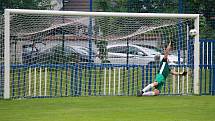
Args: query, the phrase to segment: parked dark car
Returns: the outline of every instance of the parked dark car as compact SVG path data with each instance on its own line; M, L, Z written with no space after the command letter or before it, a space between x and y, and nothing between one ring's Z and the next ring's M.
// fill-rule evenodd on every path
M22 56L23 60L23 63L32 64L53 64L72 63L86 63L90 62L89 53L89 48L80 46L73 46L65 45L63 46L60 44L47 49L42 50L38 49L34 49L32 45L24 46L23 47L23 52ZM94 61L96 57L96 53L94 52L92 52L91 57L91 62L95 62Z
M35 62L36 63L38 56L40 50L39 49L37 46L41 46L39 45L34 43L34 44L23 45L22 48L22 62L26 64L30 63L28 64L33 64Z

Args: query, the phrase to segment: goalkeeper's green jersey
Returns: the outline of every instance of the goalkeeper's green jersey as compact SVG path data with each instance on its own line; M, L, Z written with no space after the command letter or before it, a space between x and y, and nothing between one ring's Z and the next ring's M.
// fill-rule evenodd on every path
M168 64L167 59L162 59L162 62L161 60L160 65L159 74L162 74L164 77L166 79L168 75L169 75L171 71Z

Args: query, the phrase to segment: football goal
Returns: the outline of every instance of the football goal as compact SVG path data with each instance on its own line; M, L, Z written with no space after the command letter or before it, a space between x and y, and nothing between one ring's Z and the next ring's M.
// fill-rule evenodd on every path
M0 54L2 59L1 75L4 75L3 82L4 87L3 92L4 99L13 98L38 97L80 96L109 95L136 95L137 90L154 81L155 75L159 68L159 62L164 55L163 50L170 41L172 44L171 54L168 56L170 68L179 71L187 71L188 75L183 77L175 76L168 77L167 81L161 93L169 95L180 94L188 95L199 94L199 14L175 14L153 13L126 13L104 12L90 12L68 11L34 10L12 9L5 9L4 18L4 31L2 32L4 39L4 53Z

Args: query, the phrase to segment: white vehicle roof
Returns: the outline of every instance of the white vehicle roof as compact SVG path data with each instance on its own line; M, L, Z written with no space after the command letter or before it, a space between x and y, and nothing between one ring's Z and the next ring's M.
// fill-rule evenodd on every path
M137 45L129 44L130 47L135 47L141 50L148 55L161 55L161 53L153 49L148 48L139 46ZM107 49L109 48L121 46L127 46L127 44L118 44L114 45L109 45L108 44Z

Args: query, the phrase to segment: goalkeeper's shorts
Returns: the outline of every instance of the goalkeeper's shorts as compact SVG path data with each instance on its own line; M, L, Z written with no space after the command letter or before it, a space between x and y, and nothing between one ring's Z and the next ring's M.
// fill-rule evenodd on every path
M157 89L160 91L161 91L166 79L165 78L162 74L157 74L155 80L157 83L158 81L158 85L154 88Z

